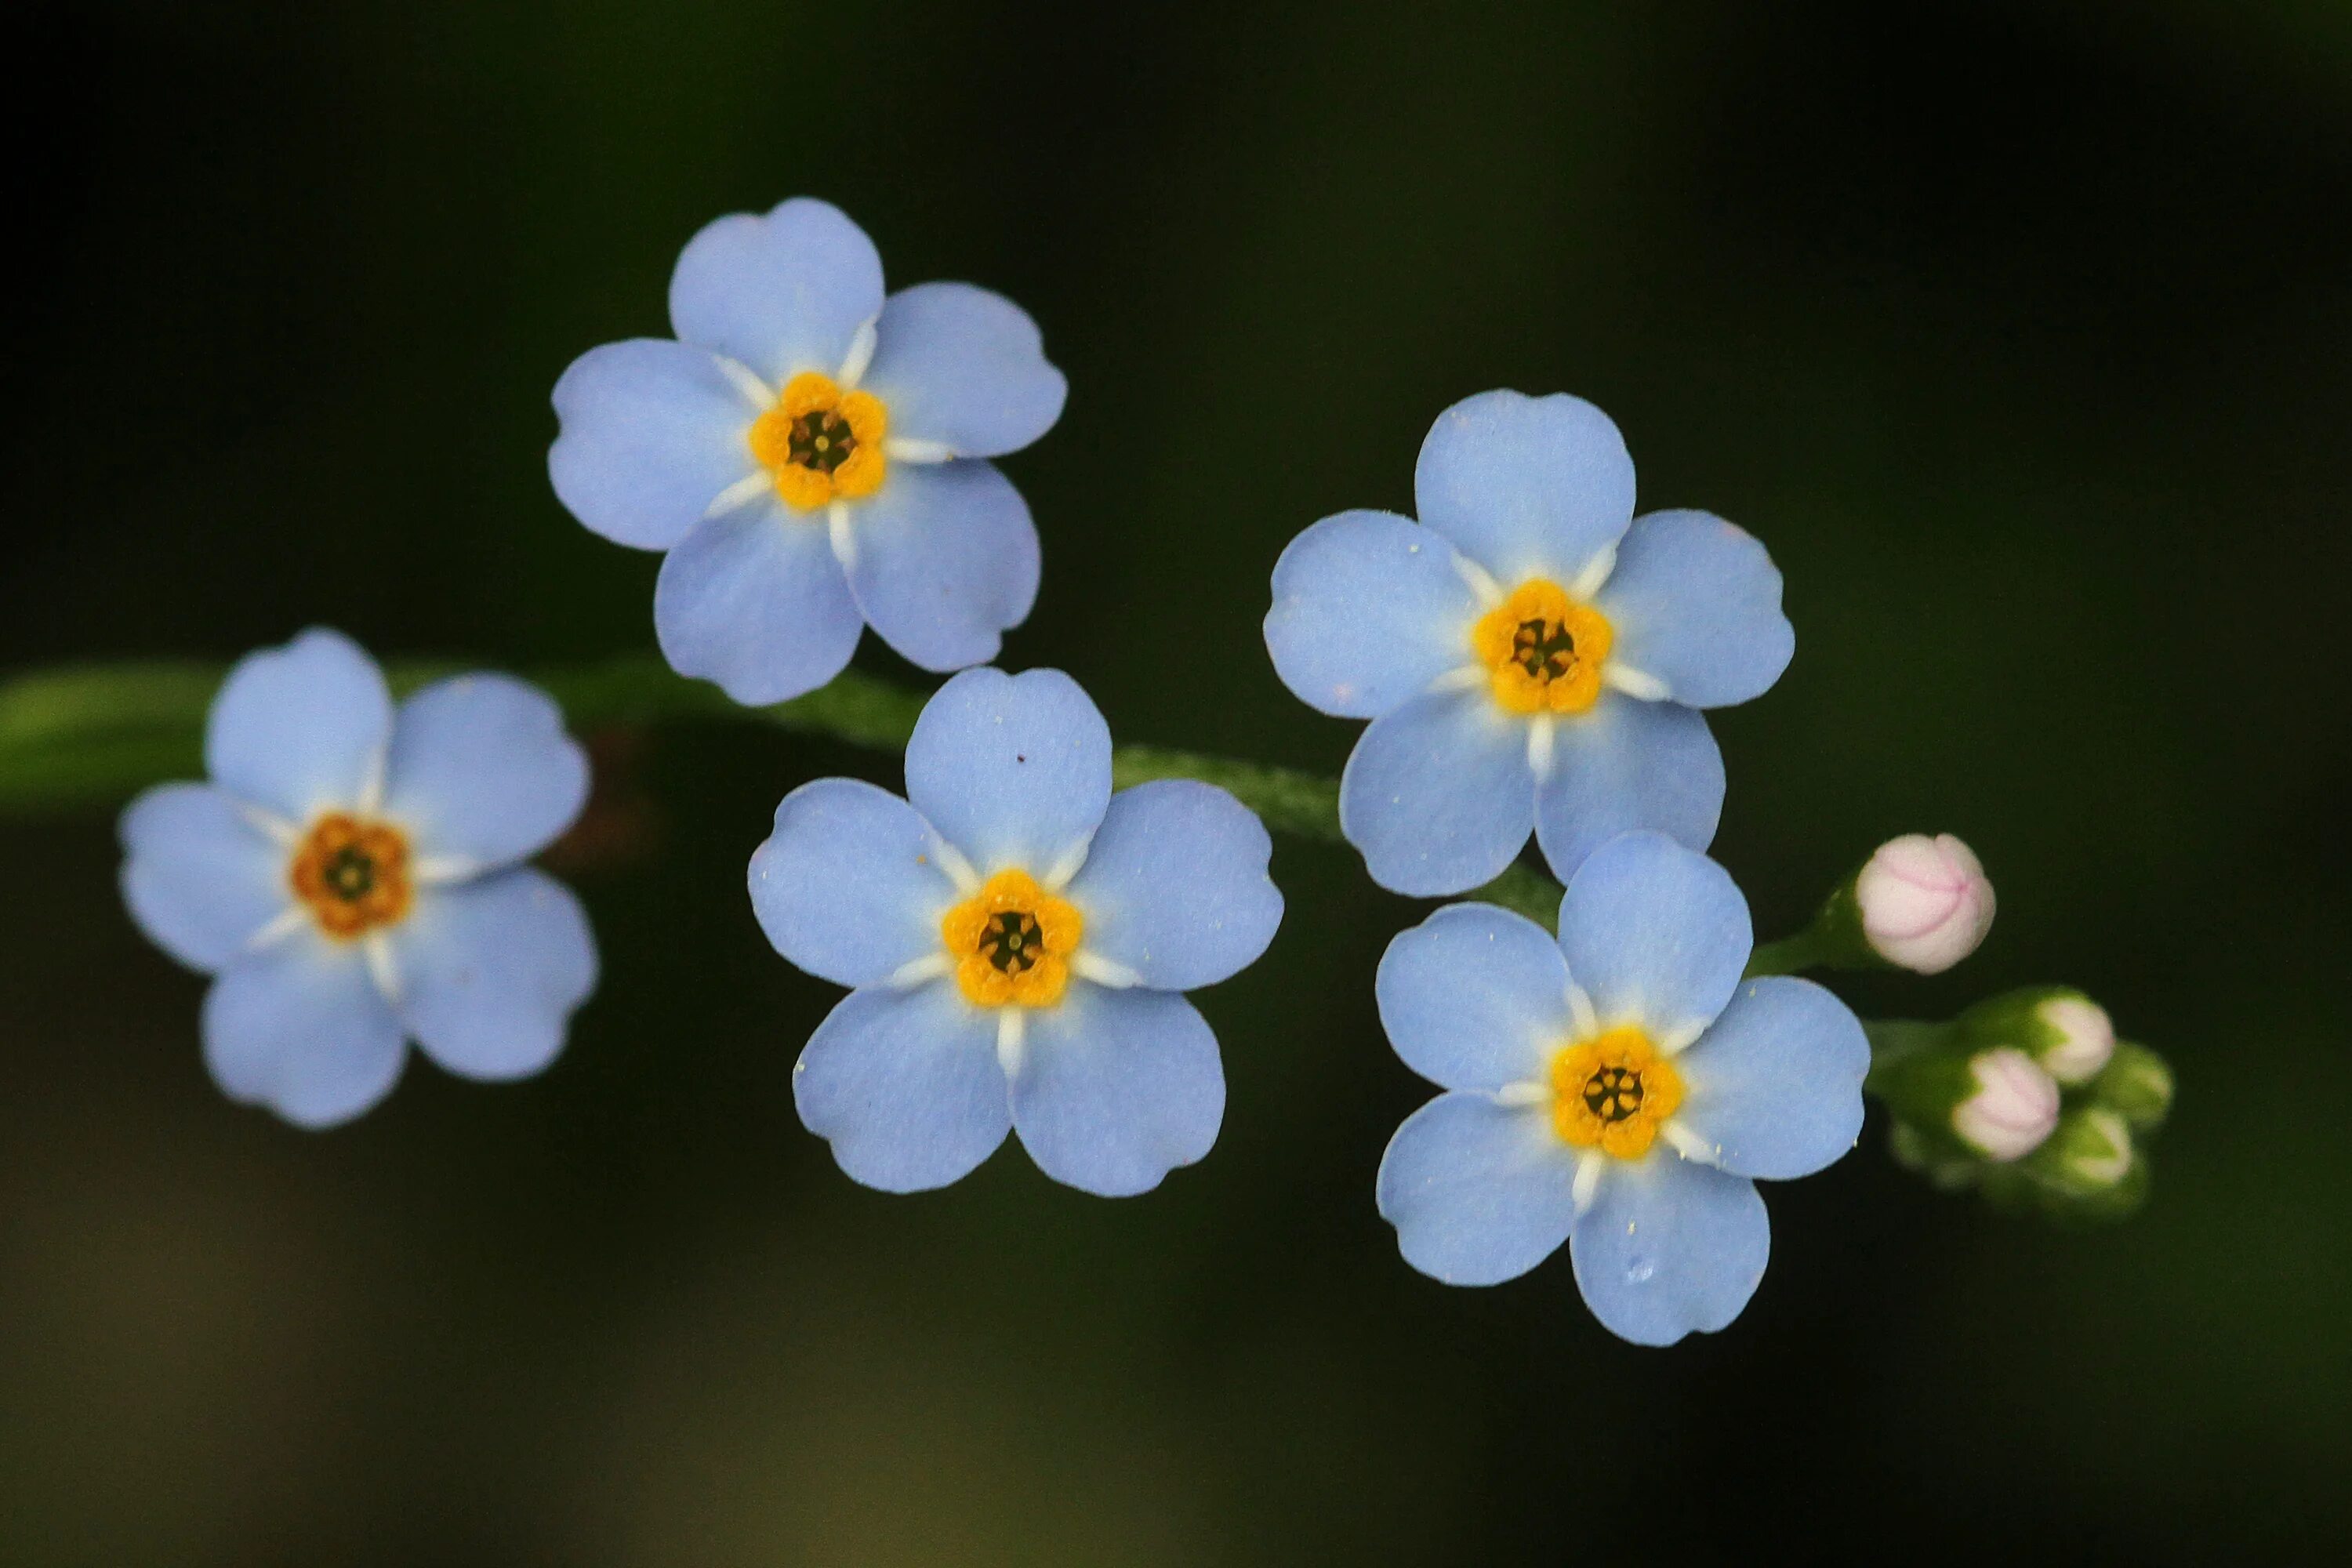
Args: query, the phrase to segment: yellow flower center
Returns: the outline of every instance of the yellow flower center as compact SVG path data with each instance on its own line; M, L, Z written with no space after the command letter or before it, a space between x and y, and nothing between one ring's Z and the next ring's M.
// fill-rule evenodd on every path
M1614 638L1610 622L1591 606L1574 601L1561 586L1546 579L1530 579L1474 624L1470 638L1476 658L1490 668L1491 688L1496 702L1512 713L1581 713L1592 708L1600 697L1603 665Z
M993 875L973 895L950 909L941 921L942 937L963 995L977 1006L1045 1006L1059 1001L1068 983L1070 957L1077 949L1084 927L1083 918L1074 905L1044 891L1025 871L1007 868Z
M1685 1095L1681 1079L1668 1059L1659 1054L1642 1028L1620 1026L1556 1052L1550 1068L1554 1130L1564 1142L1578 1148L1597 1148L1620 1159L1635 1159L1648 1152L1660 1126L1678 1108Z
M288 871L292 889L330 939L350 941L404 919L414 901L406 837L394 826L331 812L316 819L299 846Z
M803 512L822 508L835 499L852 499L871 494L883 484L887 465L883 446L887 423L885 405L863 391L844 392L831 378L813 371L795 375L785 386L776 404L755 420L747 437L753 455L772 474L778 495L789 505Z

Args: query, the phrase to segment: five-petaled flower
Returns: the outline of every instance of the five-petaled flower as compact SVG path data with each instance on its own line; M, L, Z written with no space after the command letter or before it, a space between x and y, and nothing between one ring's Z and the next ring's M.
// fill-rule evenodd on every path
M209 783L163 784L142 795L121 817L123 895L142 931L180 962L215 977L201 1012L205 1061L231 1099L265 1105L296 1124L322 1128L357 1116L389 1093L404 1065L407 1037L449 1072L485 1080L515 1079L542 1070L563 1046L570 1015L593 989L598 963L586 918L568 888L522 863L562 833L582 807L588 770L554 703L534 687L499 674L463 675L420 689L395 709L377 666L352 641L316 628L241 660L213 701L205 743Z
M1710 513L1672 510L1633 518L1634 468L1613 422L1584 400L1496 391L1476 395L1443 413L1423 444L1414 480L1420 521L1363 510L1323 519L1290 543L1275 569L1265 637L1281 679L1304 701L1330 715L1373 720L1351 754L1342 781L1341 825L1380 884L1429 897L1468 890L1499 875L1524 846L1531 825L1555 873L1566 879L1593 847L1622 830L1655 828L1696 849L1712 841L1725 790L1722 759L1698 710L1747 701L1772 686L1794 651L1778 570L1754 538Z
M1375 984L1382 1023L1404 1063L1446 1090L1401 1125L1380 1166L1377 1201L1412 1266L1449 1284L1494 1284L1527 1272L1568 1240L1580 1290L1605 1327L1634 1342L1663 1344L1727 1325L1753 1294L1767 1263L1769 1227L1754 1180L1802 1177L1839 1159L1858 1137L1869 1052L1859 1021L1824 988L1793 978L1741 979L1752 942L1747 903L1721 867L1656 832L1617 837L1588 857L1566 887L1556 941L1532 921L1486 904L1452 904L1393 940Z
M832 205L797 197L761 216L736 214L710 223L686 246L670 281L669 312L677 341L638 339L594 348L566 369L552 395L562 427L548 458L556 494L587 528L625 545L667 552L656 589L655 619L663 653L680 673L711 679L745 704L776 703L823 685L848 663L864 624L915 665L940 672L987 661L1030 610L1039 581L1039 542L1024 499L987 459L1029 446L1058 419L1066 389L1030 318L1004 297L963 283L924 283L885 297L880 258L865 233Z
M799 1113L855 1180L900 1193L942 1186L975 1169L1013 1131L1049 1177L1105 1196L1140 1193L1208 1152L1222 1121L1225 1089L1215 1038L1182 992L1223 980L1253 962L1270 942L1282 914L1282 897L1265 874L1271 843L1257 818L1224 790L1189 779L1150 782L1112 795L1110 735L1101 715L1075 680L1054 669L1013 676L990 668L967 671L946 683L924 709L905 754L907 798L850 779L819 779L787 795L750 868L750 894L761 926L781 954L814 975L852 988L807 1042L793 1076Z

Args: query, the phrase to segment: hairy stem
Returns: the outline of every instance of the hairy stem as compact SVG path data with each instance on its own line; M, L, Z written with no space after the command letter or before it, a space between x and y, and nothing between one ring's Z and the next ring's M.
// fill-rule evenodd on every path
M203 774L203 735L207 711L228 668L218 663L132 662L29 673L0 685L0 813L25 816L64 808L116 805L149 784ZM801 698L766 708L743 708L711 685L677 677L654 658L626 655L596 663L544 668L529 675L560 703L574 730L679 721L766 723L887 751L903 750L926 700L926 695L854 669ZM1114 752L1114 781L1119 788L1155 779L1191 778L1220 785L1251 807L1272 830L1329 842L1342 839L1337 781L1296 770L1177 750L1130 744ZM1561 886L1529 867L1517 865L1471 895L1554 927ZM387 679L398 694L467 668L449 660L405 660L386 666ZM1759 949L1752 973L1786 972L1759 965L1801 937Z

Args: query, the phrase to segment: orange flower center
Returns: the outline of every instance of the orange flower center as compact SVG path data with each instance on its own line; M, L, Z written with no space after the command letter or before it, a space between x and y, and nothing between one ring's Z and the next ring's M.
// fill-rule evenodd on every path
M370 931L397 922L408 913L415 896L409 872L410 851L404 836L392 826L331 812L314 821L297 849L288 872L293 891L328 936L338 941L352 941Z
M1470 639L1476 658L1490 669L1491 690L1497 703L1513 713L1582 713L1592 708L1600 697L1603 665L1614 639L1610 621L1591 606L1573 600L1560 585L1545 579L1530 579L1474 624Z
M1555 1131L1563 1142L1579 1148L1599 1148L1618 1159L1636 1159L1649 1151L1663 1122L1678 1108L1685 1095L1681 1079L1670 1061L1659 1053L1642 1028L1628 1026L1611 1029L1587 1041L1560 1049L1553 1058L1550 1073L1553 1092L1552 1115Z
M1070 955L1077 949L1085 921L1074 905L1044 891L1026 872L1009 868L995 874L974 894L950 910L942 921L942 937L965 998L979 1006L1047 1006L1060 1000L1068 982Z
M842 390L832 379L816 372L798 374L786 384L776 404L754 420L747 437L755 458L772 473L779 497L798 511L821 509L837 499L853 499L871 494L881 486L887 468L883 447L887 425L886 406L869 393Z

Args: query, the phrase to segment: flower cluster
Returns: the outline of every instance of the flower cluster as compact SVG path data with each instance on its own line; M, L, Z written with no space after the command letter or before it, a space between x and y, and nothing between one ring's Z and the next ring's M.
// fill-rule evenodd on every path
M1745 899L1707 849L1726 795L1726 770L1703 712L1763 695L1793 656L1780 572L1757 539L1706 511L1634 511L1634 467L1615 424L1582 399L1491 391L1446 409L1419 451L1414 519L1364 510L1327 516L1293 540L1274 566L1264 640L1283 681L1321 712L1368 721L1339 781L1337 826L1380 886L1422 898L1463 894L1511 870L1532 835L1560 889L1556 931L1487 903L1444 906L1390 943L1372 988L1392 1050L1442 1091L1401 1125L1379 1163L1374 1195L1410 1265L1447 1284L1492 1285L1528 1272L1564 1244L1593 1315L1625 1340L1660 1345L1729 1324L1758 1289L1770 1246L1759 1184L1817 1173L1855 1144L1866 1083L1895 1107L1897 1155L1942 1182L2057 1206L2120 1210L2146 1185L2142 1141L2169 1103L2169 1073L2076 992L2017 993L1937 1025L1864 1025L1798 966L1949 969L1984 940L1995 901L1975 854L1951 835L1894 839L1836 891L1807 931L1757 949ZM903 797L854 779L822 778L786 794L749 868L751 910L780 955L847 992L804 1045L793 1076L798 1114L854 1180L896 1193L953 1184L1014 1136L1046 1176L1096 1194L1140 1194L1211 1151L1226 1107L1217 1038L1187 995L1255 962L1283 918L1265 826L1233 792L1166 776L1115 793L1109 727L1069 675L987 668L1038 592L1040 545L1024 500L990 460L1032 444L1057 421L1066 389L1031 319L1003 297L959 282L886 291L876 247L837 208L802 198L709 224L684 247L669 286L670 339L631 339L581 355L554 387L553 490L583 525L622 544L662 552L654 624L669 665L756 706L810 693L845 670L866 626L911 663L944 675L905 742ZM572 893L526 864L580 813L588 765L544 693L496 674L438 681L395 704L376 665L338 634L315 630L237 665L211 708L205 782L151 790L122 818L124 897L152 940L214 980L201 1015L205 1058L224 1092L314 1128L354 1117L390 1091L412 1040L452 1073L511 1079L547 1067L596 977L593 939Z
M210 783L164 784L141 796L122 817L124 898L142 931L177 960L215 978L201 1012L205 1060L224 1092L312 1128L345 1121L382 1100L400 1076L409 1038L448 1072L487 1080L520 1078L542 1070L563 1047L570 1015L593 989L598 965L592 935L577 900L560 883L524 864L570 826L585 798L587 765L551 700L527 684L499 674L467 675L429 685L394 707L381 673L363 650L334 631L315 630L240 662L214 701L204 748Z
M2077 991L2041 986L1979 1002L1948 1024L1881 1026L1887 1037L1871 1079L1896 1117L1891 1143L1897 1158L1947 1189L1977 1188L1996 1203L2093 1218L2129 1214L2144 1198L2151 1174L2146 1144L2168 1115L2172 1094L2171 1072L2161 1058L2143 1046L2118 1040L2107 1011Z

